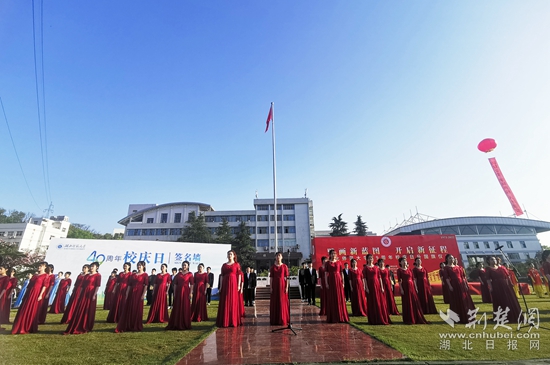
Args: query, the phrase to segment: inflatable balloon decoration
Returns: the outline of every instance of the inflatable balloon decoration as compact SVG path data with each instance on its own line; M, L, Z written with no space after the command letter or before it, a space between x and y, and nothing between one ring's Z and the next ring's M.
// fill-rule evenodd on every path
M523 214L523 212L510 187L506 181L500 168L495 158L493 157L488 159L498 180L506 195L513 209L516 216L519 216ZM497 144L495 140L491 138L488 138L483 140L478 144L478 148L481 152L488 153L493 151L497 146Z

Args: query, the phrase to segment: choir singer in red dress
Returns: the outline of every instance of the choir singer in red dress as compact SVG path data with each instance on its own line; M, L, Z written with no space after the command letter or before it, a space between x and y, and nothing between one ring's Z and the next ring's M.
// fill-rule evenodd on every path
M9 319L10 315L12 295L17 285L17 279L15 276L16 271L13 267L8 269L3 284L0 285L0 324L8 324L10 323Z
M128 281L128 287L126 288L125 299L125 303L115 331L116 333L127 332L138 332L143 330L143 308L148 282L148 275L145 271L146 267L144 260L137 263L137 273L131 275Z
M173 282L174 300L171 315L166 330L187 330L191 329L191 319L192 315L191 308L191 302L193 295L194 279L193 274L189 272L189 262L185 260L182 264L182 271L175 276Z
M366 256L367 263L363 270L363 278L367 299L367 311L368 323L372 325L386 325L391 324L388 311L379 267L373 263L374 259L371 253Z
M169 288L172 281L171 276L167 271L167 264L163 263L161 266L161 271L156 277L153 291L152 302L148 315L147 323L163 323L168 322L169 318L168 312L167 297Z
M104 302L103 309L106 310L110 310L113 302L114 296L114 291L113 293L116 283L117 279L116 275L116 271L113 270L111 273L109 278L106 284L104 294Z
M400 315L396 305L391 280L391 274L390 269L385 267L385 260L381 258L377 260L377 263L382 281L382 287L386 302L387 310L389 315Z
M475 310L475 306L469 293L469 288L463 268L455 264L455 259L451 254L447 254L445 258L446 265L443 270L443 274L449 293L450 310L454 311L459 317L459 322L463 324L469 323L469 317L468 312L471 310Z
M219 295L220 297L216 323L217 327L236 327L242 325L241 308L241 297L239 289L241 286L241 268L237 261L237 256L234 250L230 250L227 254L228 262L223 264L221 269Z
M351 296L350 294L352 313L353 316L367 316L367 306L365 293L362 274L362 271L357 268L357 262L355 259L351 259L351 268L348 275L349 277Z
M82 283L84 278L88 275L90 268L88 264L83 265L81 274L79 274L75 282L72 293L69 299L69 301L66 307L62 318L60 324L68 324L72 318L75 310L76 309L76 305L80 297L80 293L82 289Z
M288 306L289 272L288 267L282 262L283 256L281 252L277 252L275 258L275 264L270 269L270 325L280 325L285 326L289 324L290 320L290 315Z
M12 329L12 334L25 334L38 332L38 310L44 297L46 286L45 282L48 278L45 270L47 266L47 262L40 262L38 265L38 274L36 274L31 278L21 305L16 315Z
M402 300L402 315L403 323L408 324L428 324L423 314L421 304L418 297L416 284L413 280L413 274L408 267L407 260L403 257L398 259L400 267L397 272L397 274Z
M416 257L415 262L415 266L412 271L413 276L416 288L417 288L418 298L420 302L423 314L438 314L433 297L427 271L422 265L422 261L420 257Z
M92 331L94 325L97 302L97 293L101 284L101 276L98 272L99 264L97 261L90 264L90 274L83 279L81 293L72 318L64 334L82 334Z
M60 280L59 284L55 298L50 308L50 313L56 314L63 313L65 309L65 305L66 297L70 289L72 281L70 278L72 272L66 272L63 279Z
M500 310L501 312L507 311L507 319L509 323L517 323L522 321L521 312L521 308L513 289L513 286L506 268L502 266L498 266L495 256L490 256L486 258L486 260L488 266L485 274L488 286L491 293L494 314Z
M204 269L204 264L200 263L198 266L198 270L194 276L193 298L192 305L192 321L199 322L208 320L206 295L208 282L208 275Z
M326 308L327 322L332 323L349 322L349 318L347 310L346 301L344 291L344 282L342 270L343 268L337 257L335 250L329 250L329 258L325 265L325 285L327 292L326 294L327 304Z
M131 263L127 262L123 264L123 272L118 274L117 279L115 286L113 290L113 294L111 306L106 321L108 323L117 323L123 310L124 306L126 302L126 292L128 284L129 279L132 274L131 271Z

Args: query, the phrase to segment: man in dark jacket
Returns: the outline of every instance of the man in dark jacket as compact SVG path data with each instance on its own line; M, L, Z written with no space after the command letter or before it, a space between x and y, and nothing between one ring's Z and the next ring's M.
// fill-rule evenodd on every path
M253 306L255 303L255 290L257 282L257 278L255 273L253 273L250 267L247 267L244 276L244 281L243 285L244 293L244 298L245 306Z

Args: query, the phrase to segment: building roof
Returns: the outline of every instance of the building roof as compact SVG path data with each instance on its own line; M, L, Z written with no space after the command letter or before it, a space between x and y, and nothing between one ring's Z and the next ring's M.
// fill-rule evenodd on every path
M428 220L426 221L414 222L410 224L404 224L394 228L385 234L390 236L395 235L420 234L421 230L442 228L452 226L479 225L486 225L509 226L524 227L533 228L538 233L550 231L550 222L521 218L493 216L474 216L472 217L460 217ZM408 220L406 223L410 222L412 220Z
M199 205L199 211L203 212L208 211L214 211L213 207L208 204L196 202L174 202L172 203L168 203L164 204L156 205L140 210L129 215L125 217L118 221L119 224L126 226L130 223L133 218L143 214L150 211L177 206L190 205Z

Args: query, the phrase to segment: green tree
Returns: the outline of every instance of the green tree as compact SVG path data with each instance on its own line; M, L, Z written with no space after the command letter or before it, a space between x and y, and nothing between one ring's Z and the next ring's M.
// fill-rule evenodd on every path
M252 240L250 236L250 230L244 221L241 221L236 234L232 242L232 248L237 254L240 265L243 270L248 266L255 267L255 255L256 251L253 245Z
M334 237L337 236L347 236L349 235L347 227L347 222L343 221L342 216L342 214L339 214L338 217L334 217L332 218L333 222L329 224L331 231L330 235Z
M353 232L356 233L357 236L366 236L368 227L364 221L362 221L362 216L360 215L358 215L355 223L355 228Z
M34 252L20 252L18 249L18 244L6 242L0 239L0 263L9 267L14 267L16 270L16 276L20 281L25 279L25 276L29 273L34 274L38 268L38 263L44 260L44 256Z
M216 236L215 241L216 243L225 244L231 244L234 239L234 235L231 232L231 228L227 220L223 218L222 222L216 230Z
M120 240L124 239L124 234L122 233L115 233L113 237L114 240Z
M34 217L34 214L21 212L22 211L12 210L8 212L5 208L0 208L0 223L22 223L27 222L30 218Z
M188 223L188 226L184 228L182 235L177 241L184 242L207 243L214 242L210 231L207 226L203 215L201 213L197 218L194 213L190 213L187 223Z
M82 224L74 223L76 224L71 224L68 231L67 238L86 239L96 239L101 235L96 232L89 227L89 226Z

